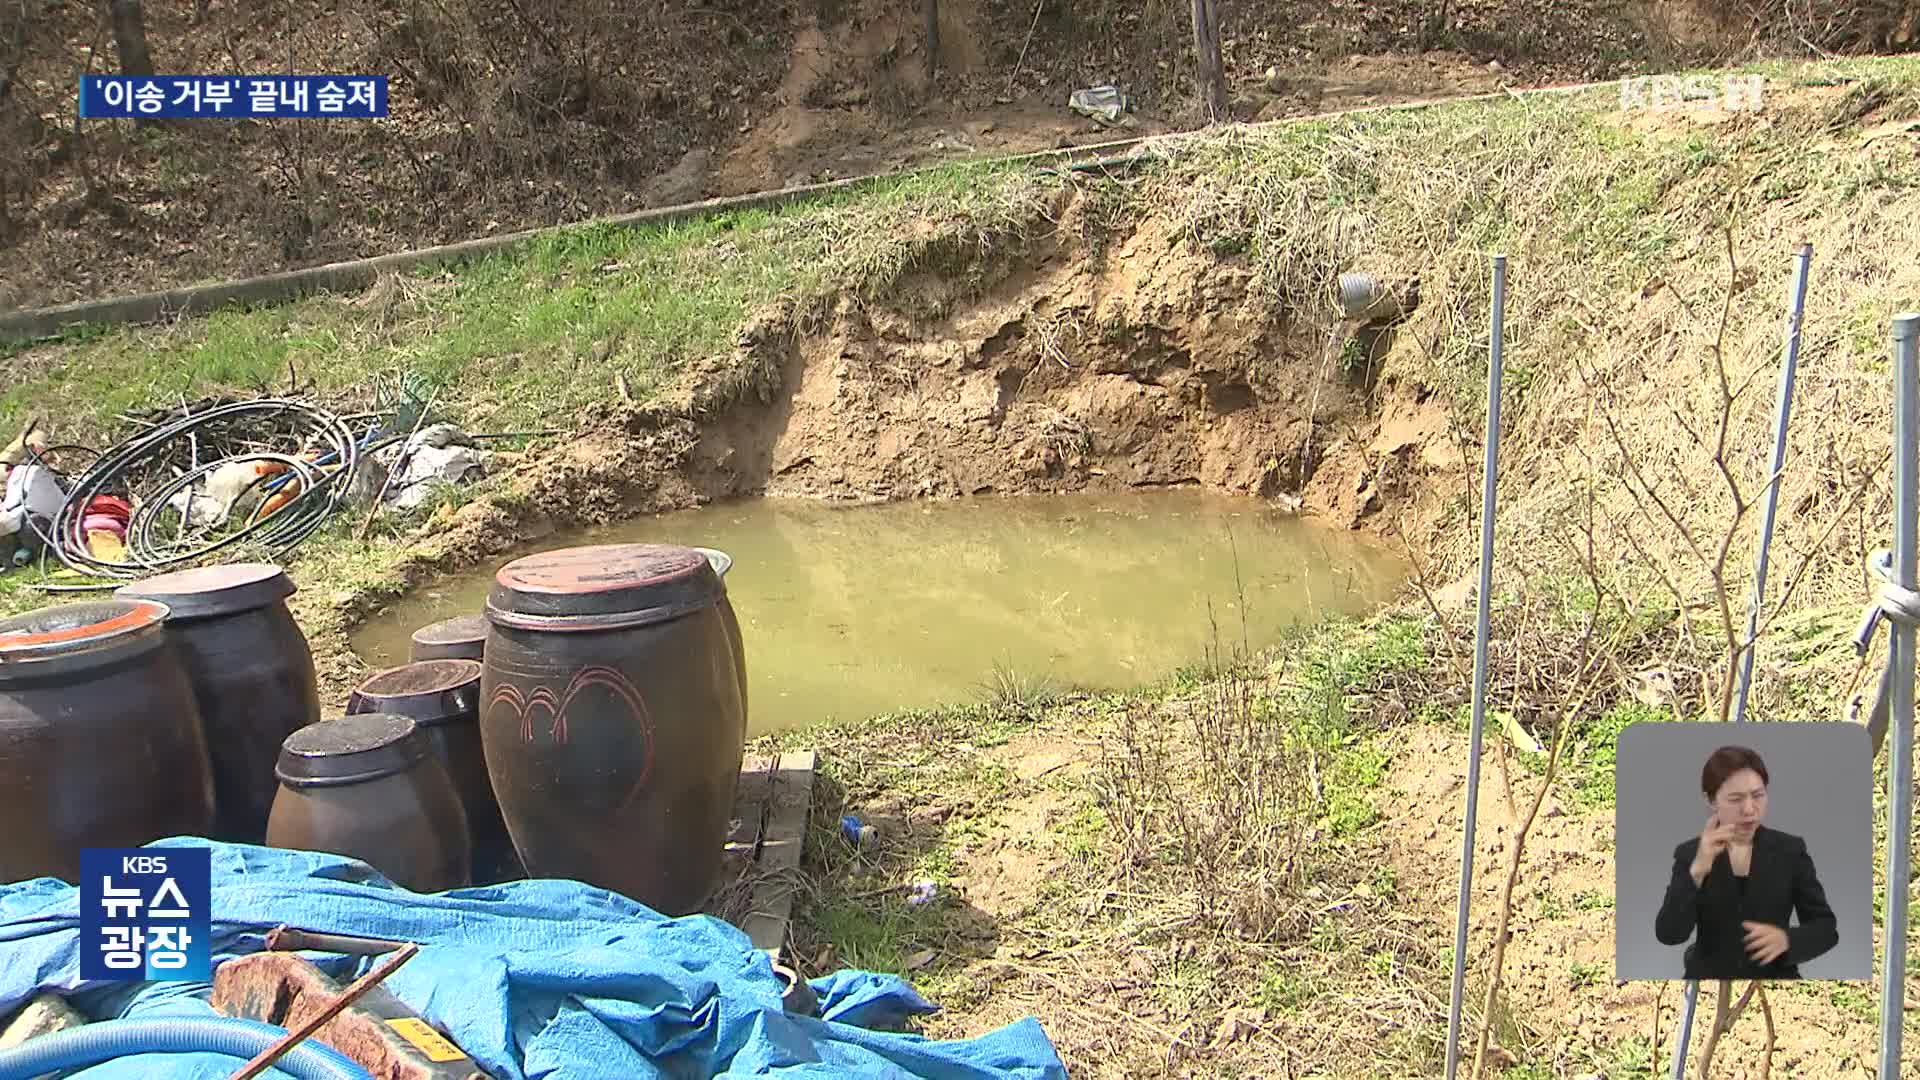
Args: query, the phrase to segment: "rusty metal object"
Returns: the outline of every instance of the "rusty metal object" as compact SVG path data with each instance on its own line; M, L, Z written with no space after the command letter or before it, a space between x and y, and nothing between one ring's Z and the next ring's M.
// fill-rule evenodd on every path
M262 563L204 567L165 574L121 587L116 596L157 601L168 606L167 634L176 646L193 687L205 731L215 790L216 814L212 835L214 839L253 844L262 842L276 790L273 769L282 742L291 732L321 719L316 675L310 644L284 602L296 587L280 566Z
M525 876L503 821L488 775L479 728L477 709L483 666L474 660L444 659L414 662L377 673L366 680L350 695L347 714L386 713L410 717L445 767L464 810L471 844L472 883L492 884Z
M364 861L404 889L430 893L461 887L470 882L471 848L464 811L449 775L412 718L373 713L344 716L305 727L286 738L275 772L281 783L267 828L269 846L339 854Z
M457 659L482 660L488 625L485 615L472 615L443 620L418 629L411 636L410 660L415 661L442 659Z
M155 602L115 599L62 605L0 620L0 823L0 883L49 876L77 882L82 847L136 847L170 835L204 836L214 820L215 798L203 727L191 684L163 624L169 608Z
M346 988L296 1026L288 1022L289 1032L264 1049L232 1075L228 1080L250 1080L267 1069L290 1049L309 1037L418 953L418 945L409 943Z
M493 791L528 874L569 878L612 890L673 917L698 912L719 877L745 733L736 657L720 605L725 591L707 556L692 548L655 545L607 545L555 550L509 563L499 571L487 605L492 626L485 648L480 725Z
M356 936L311 932L283 925L267 932L263 948L274 951L316 951L358 956L370 956L381 955L405 947L406 942Z
M494 1080L471 1057L383 986L372 985L356 999L323 1019L308 1037L346 1055L383 1080ZM340 1002L347 991L308 961L286 952L262 952L225 961L215 971L211 1006L223 1013L297 1029ZM367 982L378 970L354 983ZM401 948L418 948L402 942Z

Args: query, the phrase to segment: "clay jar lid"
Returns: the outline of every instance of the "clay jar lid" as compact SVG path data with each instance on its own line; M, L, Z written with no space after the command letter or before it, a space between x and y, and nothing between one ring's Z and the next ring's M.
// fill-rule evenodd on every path
M167 605L174 620L196 619L235 614L260 608L282 601L296 592L294 584L281 567L265 562L196 568L168 573L123 586L115 594L120 597L157 600Z
M384 713L364 713L314 723L294 731L284 740L274 773L283 783L295 788L339 785L368 781L404 771L425 757L429 749L412 718Z
M672 545L623 544L576 547L545 552L510 562L498 572L488 602L487 615L495 624L525 630L580 631L623 629L671 620L716 604L723 593L720 579L707 555L695 548Z
M725 552L717 549L705 547L697 547L693 549L698 551L706 557L714 568L715 572L723 581L733 563L733 557Z
M93 666L132 656L158 646L163 640L162 625L169 615L168 605L148 600L115 599L56 605L0 620L0 683L12 676L33 676Z
M445 659L414 662L377 673L366 680L351 695L347 709L349 715L380 713L409 717L423 727L447 722L475 722L483 668L479 662L465 659Z
M485 639L488 631L488 623L485 615L470 615L440 621L418 629L411 636L410 660L417 661L444 659L482 659Z

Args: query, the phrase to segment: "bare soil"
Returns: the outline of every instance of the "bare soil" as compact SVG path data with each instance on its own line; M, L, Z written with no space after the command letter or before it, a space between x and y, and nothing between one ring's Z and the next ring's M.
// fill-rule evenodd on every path
M818 332L798 338L780 362L791 390L771 405L736 410L709 429L694 456L696 470L713 473L727 489L787 495L880 499L1196 483L1245 493L1272 494L1294 476L1315 419L1317 444L1367 414L1365 387L1342 381L1314 395L1323 357L1301 350L1293 319L1251 288L1252 271L1193 251L1170 229L1142 226L1099 258L1085 258L1074 219L1085 208L1077 201L1068 203L1055 235L1004 268L974 297L969 287L929 275L904 284L900 306L844 300Z
M1681 1003L1681 983L1613 983L1612 908L1579 909L1581 895L1613 897L1612 812L1579 811L1550 793L1529 837L1507 953L1506 998L1524 1005L1523 1023L1553 1046L1556 1060L1566 1060L1576 1046L1655 1036L1656 1022L1669 1053ZM1458 886L1467 740L1455 732L1420 726L1405 733L1379 802L1389 815L1388 847L1417 915L1431 927L1451 926ZM1826 986L1781 984L1768 988L1776 1033L1775 1064L1781 1075L1816 1078L1862 1076L1862 1055L1876 1044L1878 1025L1867 1012L1836 1008ZM1475 941L1491 941L1512 839L1542 781L1516 762L1502 766L1503 743L1490 739L1483 757L1471 928ZM1749 1019L1722 1038L1716 1075L1755 1077L1765 1029ZM1699 1017L1711 1018L1711 987L1703 987Z

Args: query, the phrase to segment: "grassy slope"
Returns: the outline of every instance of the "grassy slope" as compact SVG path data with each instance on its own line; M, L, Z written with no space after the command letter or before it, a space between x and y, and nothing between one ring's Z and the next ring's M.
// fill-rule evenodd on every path
M1881 456L1887 430L1886 318L1920 301L1920 281L1884 249L1920 209L1909 141L1866 138L1915 115L1919 68L1908 62L1773 71L1786 90L1764 122L1620 124L1602 101L1476 106L1216 140L1109 213L1172 213L1204 243L1259 266L1282 297L1304 307L1338 268L1418 266L1425 298L1388 364L1448 394L1468 432L1481 423L1487 250L1512 254L1499 654L1550 664L1600 601L1576 579L1577 553L1548 539L1565 531L1582 476L1599 503L1598 555L1624 671L1665 663L1701 668L1679 703L1685 716L1709 713L1713 658L1726 641L1696 604L1711 584L1673 527L1663 536L1622 508L1625 459L1712 476L1712 457L1667 406L1707 408L1705 362L1726 310L1725 364L1745 389L1729 411L1730 468L1752 498L1762 464L1785 266L1761 261L1806 237L1818 252L1792 457L1803 469L1785 484L1774 593L1806 567L1760 667L1753 709L1769 719L1834 719L1858 589L1858 550L1888 535ZM810 944L885 965L919 963L923 982L963 1012L949 1030L972 1030L1024 1008L1039 1011L1079 1065L1115 1073L1195 1066L1230 1075L1280 1048L1341 1075L1430 1075L1438 1067L1449 954L1441 927L1423 926L1416 947L1381 922L1394 897L1374 823L1380 767L1407 716L1464 727L1463 670L1440 666L1437 645L1468 646L1458 618L1405 649L1412 624L1400 615L1276 650L1305 657L1306 677L1253 686L1254 715L1327 757L1307 872L1319 896L1361 895L1338 928L1323 919L1247 934L1208 903L1247 892L1275 868L1258 857L1212 881L1191 876L1190 825L1127 781L1140 730L1113 719L1131 711L1194 740L1192 684L1039 710L1017 701L790 737L825 746L851 806L913 807L898 845L854 854L822 828L814 855L826 872L810 907ZM1558 785L1577 822L1611 818L1613 740L1628 723L1674 717L1610 680L1577 717ZM1537 1001L1512 1000L1500 1041L1521 1054L1512 1076L1651 1076L1666 1048L1581 1030L1554 1056L1523 1030ZM929 911L884 888L920 877L972 881L999 842L1059 859L1030 906L986 915L961 900ZM1024 781L986 749L1012 738L1099 747L1100 767L1076 778ZM1464 491L1426 537L1438 581L1472 566L1474 515ZM1732 515L1724 490L1655 483L1703 540ZM1595 423L1577 360L1604 374L1632 433L1617 441ZM1526 899L1547 923L1611 906L1611 896L1593 887ZM1496 675L1492 703L1542 731L1541 688ZM1871 1000L1807 987L1791 997L1871 1019ZM1039 838L1005 836L1030 824L1013 808L1061 789ZM1567 968L1568 985L1597 998L1607 971L1585 960ZM1356 1033L1334 1017L1359 1007L1403 1021ZM1675 305L1635 307L1655 278L1677 283ZM1265 1010L1245 1041L1218 1038L1249 1005ZM1728 567L1751 562L1751 517L1730 543ZM1861 479L1867 495L1850 511L1831 491ZM1635 591L1662 574L1685 599L1687 618L1660 588ZM1207 785L1190 772L1173 786L1197 801ZM1730 1036L1728 1053L1752 1054L1757 1034ZM1746 589L1738 569L1727 574L1736 612ZM1728 301L1726 236L1740 268ZM1117 976L1103 958L1148 957ZM1537 776L1544 759L1520 755Z
M117 413L219 388L282 390L290 367L322 393L353 393L379 372L404 372L444 390L466 422L478 425L542 424L571 418L584 403L608 397L616 375L626 375L636 394L663 387L691 360L724 353L754 310L784 298L811 301L840 290L883 287L935 245L990 242L1010 229L1034 224L1051 181L1002 167L952 167L806 205L634 230L591 225L554 231L523 250L491 257L453 271L431 270L384 283L359 297L328 297L215 315L160 328L111 329L20 351L9 360L16 374L0 392L0 430L32 414L56 416L67 434L93 434Z
M950 1015L933 1026L933 1034L968 1035L1026 1013L1038 1014L1078 1075L1135 1075L1165 1056L1173 1032L1204 1046L1220 1017L1249 1006L1270 1012L1267 1037L1196 1058L1188 1066L1208 1075L1232 1075L1276 1046L1351 1076L1363 1038L1325 1011L1336 997L1397 1013L1419 1004L1404 988L1445 977L1440 951L1388 946L1378 934L1391 918L1398 881L1366 836L1383 818L1374 803L1387 759L1381 736L1396 715L1368 704L1430 660L1421 619L1396 616L1296 632L1278 650L1291 660L1270 664L1241 656L1187 670L1139 692L1091 696L1015 682L984 686L981 703L789 732L762 741L768 747L818 747L828 770L807 851L813 872L797 919L793 953L817 971L842 963L904 972ZM1425 1070L1433 1040L1407 1027L1368 1057L1381 1068ZM857 814L879 830L875 842L855 849L838 834L842 813ZM932 881L942 892L932 904L912 904L903 886ZM1220 755L1209 772L1186 754L1197 746ZM1238 783L1257 777L1270 786L1258 796ZM1245 724L1265 735L1226 734Z
M737 333L757 314L770 308L800 314L842 292L882 289L913 269L971 261L1044 220L1057 179L991 166L948 168L801 207L639 230L589 226L553 232L527 249L463 267L388 279L358 297L318 297L286 305L232 311L163 327L104 329L18 350L7 361L14 375L0 390L0 430L11 430L32 415L48 419L55 441L105 444L124 431L117 414L214 392L284 393L291 368L304 386L331 400L371 406L376 379L407 378L420 394L440 393L437 414L483 432L575 423L583 406L614 397L617 377L641 400L683 389L695 361L719 360L701 376L724 381L733 371L725 362ZM422 519L418 513L360 544L346 521L337 522L297 552L299 573L337 595L391 590L404 553L398 532ZM0 610L18 610L45 602L34 573L0 575Z

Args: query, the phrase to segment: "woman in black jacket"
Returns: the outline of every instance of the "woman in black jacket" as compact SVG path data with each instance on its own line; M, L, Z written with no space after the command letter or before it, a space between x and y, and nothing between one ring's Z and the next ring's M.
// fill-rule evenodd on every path
M1830 951L1838 942L1837 925L1803 838L1764 827L1768 773L1759 755L1744 747L1724 747L1711 754L1702 772L1702 788L1712 813L1700 836L1680 844L1675 850L1673 872L1655 922L1655 937L1669 947L1695 939L1684 955L1684 977L1691 980L1799 979L1798 965ZM1788 927L1790 913L1797 913L1799 925Z

